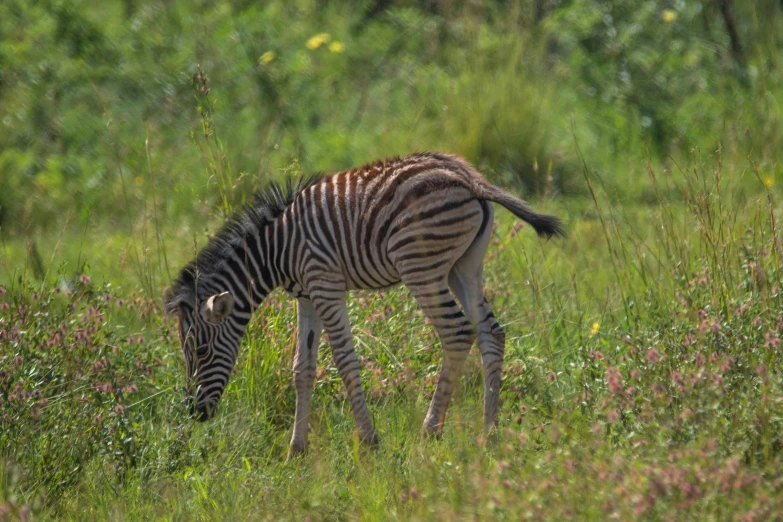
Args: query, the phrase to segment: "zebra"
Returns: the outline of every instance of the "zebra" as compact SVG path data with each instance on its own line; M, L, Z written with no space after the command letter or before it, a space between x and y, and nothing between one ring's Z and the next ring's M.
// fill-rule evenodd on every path
M350 402L360 441L377 445L378 439L360 382L360 365L353 342L345 292L355 289L380 289L403 283L437 330L443 351L442 367L423 427L423 434L440 437L450 399L465 359L477 339L484 377L484 428L497 429L499 389L506 337L485 296L482 281L483 259L491 238L494 218L492 202L498 203L532 226L539 235L548 238L565 232L558 218L534 212L525 202L486 181L466 160L454 155L428 152L387 159L330 175L317 175L283 185L272 184L256 195L254 202L233 216L181 272L164 295L165 311L178 317L178 333L187 366L187 391L193 417L203 421L213 416L236 361L238 349L253 312L273 289L282 287L297 300L298 336L292 371L296 395L294 426L289 450L292 455L307 449L311 393L314 385L319 339L325 329L334 360Z

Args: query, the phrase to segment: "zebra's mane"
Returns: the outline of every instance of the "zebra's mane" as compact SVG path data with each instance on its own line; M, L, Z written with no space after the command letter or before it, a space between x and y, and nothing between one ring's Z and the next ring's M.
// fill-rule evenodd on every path
M201 277L218 272L224 265L228 253L243 243L245 236L261 229L283 213L301 192L323 179L324 175L320 172L297 179L289 178L283 183L272 182L254 195L252 203L246 205L226 221L220 229L196 255L196 257L183 268L164 295L164 308L167 313L175 313L180 302L194 303L196 295L196 273Z

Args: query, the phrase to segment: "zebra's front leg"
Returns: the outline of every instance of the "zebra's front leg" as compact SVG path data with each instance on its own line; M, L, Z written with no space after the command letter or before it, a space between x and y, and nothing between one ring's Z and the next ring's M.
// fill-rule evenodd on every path
M290 444L289 457L304 452L308 444L309 417L311 397L316 373L318 346L322 329L321 321L309 299L299 298L298 303L298 336L296 353L293 366L294 382L296 393L296 404L295 419L292 438Z
M311 295L316 310L321 319L328 336L336 366L346 389L357 427L360 441L367 444L376 445L379 441L373 426L372 419L366 403L360 380L360 363L356 354L353 341L345 297L345 289L330 291L322 290Z

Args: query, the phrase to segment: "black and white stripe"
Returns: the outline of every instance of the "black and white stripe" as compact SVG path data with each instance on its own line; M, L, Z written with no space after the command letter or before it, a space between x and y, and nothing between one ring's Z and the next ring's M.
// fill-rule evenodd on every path
M297 452L306 448L310 397L316 370L317 345L323 328L327 333L335 362L345 385L362 441L377 441L359 378L360 366L354 348L345 299L347 289L377 289L404 282L436 329L444 350L443 368L423 427L428 434L439 434L463 361L477 338L485 376L485 426L491 429L497 422L499 384L505 338L484 295L482 280L483 258L490 240L493 209L489 202L497 202L531 224L539 235L550 236L563 232L558 219L533 212L523 201L490 184L462 158L438 153L424 153L393 159L323 177L314 177L284 188L274 185L259 195L254 203L234 217L179 275L166 297L166 309L178 314L180 338L187 360L189 391L196 397L194 406L200 419L210 418L225 387L237 357L237 350L253 311L272 290L281 285L298 300L298 343L294 366L297 407L291 450Z

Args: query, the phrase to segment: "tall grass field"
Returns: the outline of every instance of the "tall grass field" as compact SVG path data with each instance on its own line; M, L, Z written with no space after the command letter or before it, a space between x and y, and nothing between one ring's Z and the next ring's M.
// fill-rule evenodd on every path
M99 4L81 0L8 1L0 5L0 520L777 520L783 512L783 373L780 359L783 330L783 148L783 5L775 1L576 0L341 2L131 1ZM483 381L478 353L470 354L439 441L421 436L421 426L440 371L441 351L437 335L405 288L349 293L348 305L368 403L381 440L377 449L359 444L351 410L325 338L321 338L308 453L287 459L294 414L295 301L278 289L255 312L216 418L197 424L185 406L185 366L174 319L162 313L162 291L224 221L265 184L322 170L332 172L415 150L439 150L465 156L492 182L526 198L536 210L561 217L568 235L545 241L499 206L485 265L485 289L507 338L498 432L483 433Z

